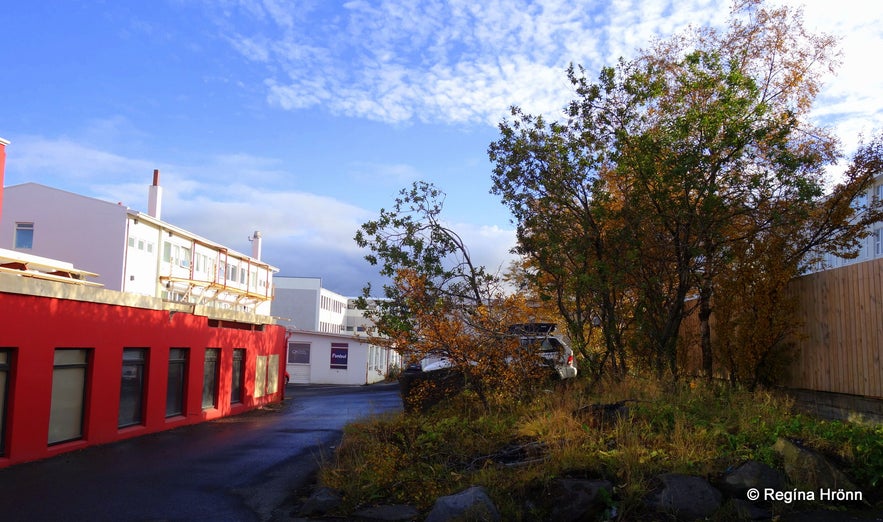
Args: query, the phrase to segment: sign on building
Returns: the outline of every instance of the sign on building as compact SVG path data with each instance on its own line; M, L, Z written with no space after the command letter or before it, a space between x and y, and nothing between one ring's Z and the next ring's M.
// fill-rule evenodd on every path
M348 365L348 343L331 343L331 352L330 369L342 369L346 370Z

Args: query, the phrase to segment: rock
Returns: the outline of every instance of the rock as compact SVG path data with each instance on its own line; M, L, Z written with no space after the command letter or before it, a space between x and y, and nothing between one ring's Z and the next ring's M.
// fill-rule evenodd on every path
M301 507L297 513L301 516L305 516L324 515L340 507L342 500L339 494L330 488L324 487L320 487L311 495Z
M452 520L485 521L499 521L501 517L497 509L483 487L474 486L456 494L438 498L425 521L430 522L446 522Z
M732 498L729 502L739 521L740 520L770 520L772 517L772 512L765 508L756 505L746 500L736 498Z
M766 487L778 491L787 489L784 476L777 470L763 463L756 461L748 461L732 471L726 474L721 482L720 486L724 493L735 499L745 500L747 489L754 488L763 491Z
M360 519L384 521L409 521L417 519L419 512L414 506L406 505L383 505L360 509L353 514Z
M719 491L702 478L678 474L668 473L657 476L662 483L662 487L645 498L645 504L650 508L661 512L673 514L682 519L702 519L710 516L721 507L722 495Z
M857 490L856 486L835 466L823 456L807 448L800 447L789 440L779 437L772 448L782 456L785 473L794 486L802 490L818 492L823 489L853 491Z
M552 504L551 519L558 521L596 520L608 506L608 502L613 492L613 484L606 480L562 479L557 479L552 482L550 500Z

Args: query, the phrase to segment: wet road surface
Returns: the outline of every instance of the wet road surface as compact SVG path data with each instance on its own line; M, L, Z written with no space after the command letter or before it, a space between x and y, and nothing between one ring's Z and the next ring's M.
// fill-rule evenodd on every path
M293 492L310 482L320 459L329 455L339 440L345 423L368 415L402 410L397 384L380 384L368 386L287 386L285 403L276 408L252 411L241 415L74 452L49 459L0 469L0 521L267 521L274 518L274 512Z

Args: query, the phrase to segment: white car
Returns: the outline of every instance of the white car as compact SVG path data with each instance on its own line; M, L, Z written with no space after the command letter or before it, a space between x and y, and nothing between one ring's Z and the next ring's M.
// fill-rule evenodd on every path
M509 334L520 338L522 348L534 350L543 358L547 365L555 371L561 379L575 378L577 374L577 369L574 364L573 350L561 339L553 335L556 325L552 323L528 323L509 326ZM422 360L420 365L423 372L429 372L449 368L453 365L450 360L444 357L430 357Z
M510 326L509 333L520 337L521 346L526 349L532 349L538 352L548 365L555 370L561 379L567 379L576 377L578 372L574 362L573 350L561 339L553 334L556 326L554 323L527 323Z

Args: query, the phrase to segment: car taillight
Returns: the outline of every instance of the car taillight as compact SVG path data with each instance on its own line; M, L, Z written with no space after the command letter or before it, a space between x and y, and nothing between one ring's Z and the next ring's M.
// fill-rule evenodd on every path
M567 361L567 365L569 366L573 366L573 361L574 359L572 354L568 356Z

